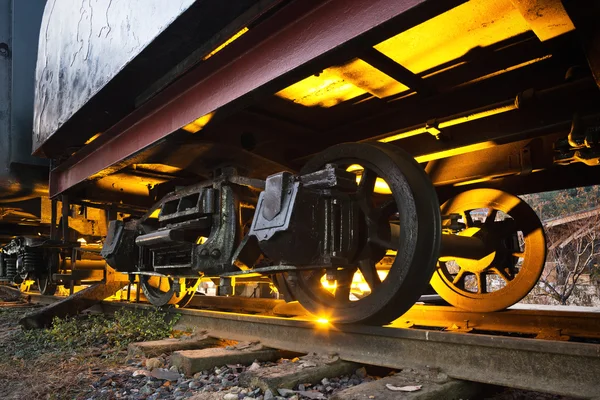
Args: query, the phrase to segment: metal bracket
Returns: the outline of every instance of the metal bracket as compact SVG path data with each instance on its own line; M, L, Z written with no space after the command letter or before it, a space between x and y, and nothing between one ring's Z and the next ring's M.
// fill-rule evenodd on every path
M260 241L269 240L277 231L284 231L288 229L292 212L299 186L299 182L290 182L292 176L290 176L286 185L277 178L269 185L269 181L271 177L267 178L266 190L260 194L251 228L249 234L256 236Z
M521 170L520 175L524 175L529 174L533 171L533 166L531 156L531 150L529 146L530 145L523 147L520 152L520 162Z
M282 208L284 192L292 175L287 172L281 172L276 174L269 176L266 181L264 195L263 197L261 215L269 221L271 221L281 212Z
M439 128L439 124L437 120L433 119L426 122L425 130L433 136L434 136L436 140L441 140L442 138L442 132Z
M554 159L557 164L562 165L566 165L577 162L581 162L589 166L595 166L600 165L600 127L596 125L584 126L583 122L579 116L575 115L572 122L571 129L567 137L557 140L554 145L555 155Z
M227 296L234 295L234 289L233 278L229 278L223 277L219 279L219 293L217 293L221 296Z

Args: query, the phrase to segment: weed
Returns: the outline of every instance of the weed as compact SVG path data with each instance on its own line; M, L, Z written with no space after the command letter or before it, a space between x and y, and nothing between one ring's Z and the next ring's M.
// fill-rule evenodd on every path
M179 314L169 315L159 309L151 311L141 311L119 310L111 316L97 314L63 319L55 318L50 329L25 331L18 335L14 336L12 346L14 358L34 358L43 353L75 351L86 348L99 348L104 356L117 353L126 348L130 342L156 340L170 336L174 325L179 318Z
M49 329L25 331L17 328L17 321L26 310L0 311L0 359L0 399L69 399L80 398L97 376L94 372L113 368L123 362L119 358L128 344L134 341L154 340L170 336L172 329L179 317L160 310L150 311L134 311L120 310L111 316L97 315L80 316L63 320L55 319Z

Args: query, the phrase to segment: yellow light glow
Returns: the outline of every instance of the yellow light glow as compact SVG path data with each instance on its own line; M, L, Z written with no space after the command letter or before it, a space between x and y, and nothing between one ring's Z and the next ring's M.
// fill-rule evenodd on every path
M390 194L392 193L389 187L385 181L381 178L377 178L376 181L375 185L374 190L375 193L384 194Z
M371 292L371 289L365 280L364 277L360 271L357 271L353 276L351 287L351 293L363 295ZM326 275L323 275L321 279L321 283L324 288L333 293L337 286L337 281L330 282L326 279ZM381 269L377 269L377 273L381 281L385 280L390 270ZM384 268L386 267L378 263L378 268ZM396 252L394 250L393 254L394 256Z
M77 243L78 242L82 244L86 244L87 242L84 238L81 238L77 239Z
M212 51L210 53L203 57L203 61L208 59L217 53L237 39L248 31L248 27L244 27Z
M85 145L88 145L89 144L98 138L101 134L102 133L97 133L94 135L85 142Z
M381 139L378 141L385 143L407 138L413 136L425 133L427 132L427 128L423 127L399 133L390 135L390 136Z
M409 88L361 59L355 58L345 64L328 68L318 74L311 76L280 91L276 95L302 105L312 107L317 106L327 108L367 93L379 98L383 98L398 94L409 90Z
M357 58L341 66L331 67L327 69L341 78L359 88L379 98L385 98L409 90L409 88L361 59Z
M182 168L158 163L137 163L132 165L133 170L146 170L163 174L175 174L183 170Z
M453 186L464 186L479 183L485 182L493 180L493 178L491 177L486 177L482 178L474 179L462 182L454 183Z
M322 279L321 277L321 283L323 287L329 290L333 290L336 289L337 285L337 283L336 281L330 282L330 281L326 279L326 275L323 275Z
M329 322L329 320L325 318L318 318L316 321L317 323L322 324L328 324Z
M155 209L150 215L149 218L153 218L154 219L158 218L160 212L160 208Z
M203 129L210 121L213 117L215 113L214 114L214 111L203 116L184 126L181 129L191 133L195 133Z
M459 59L473 49L486 47L523 33L532 29L510 0L470 0L440 15L380 43L375 48L416 74L420 73Z
M200 236L197 241L197 244L204 244L206 242L207 238L208 237Z
M343 79L333 71L326 69L317 76L313 75L290 86L276 93L278 97L284 98L305 106L313 107L317 106L327 108L361 95L366 92Z
M445 128L463 123L491 116L515 110L517 109L517 106L514 104L504 106L491 109L475 113L462 117L450 120L451 121L442 122L438 124L438 128L442 129Z
M493 141L487 141L485 142L477 143L470 145L447 150L420 156L415 157L415 160L419 163L421 163L453 156L476 151L490 148L496 145Z
M513 1L514 6L520 11L525 21L527 21L538 38L542 41L546 41L576 29L560 0L520 0L518 1Z
M505 73L510 72L535 63L546 60L553 56L550 54L545 56L524 62L515 65L504 69L493 72L477 78L461 84L455 87L460 87L468 85L488 79Z
M361 272L356 272L353 277L351 288L351 293L363 295L371 293L371 288L365 280ZM377 270L377 273L381 281L385 280L389 272L388 270Z
M312 107L316 106L327 108L367 93L380 98L388 97L409 90L409 88L361 59L355 58L345 64L328 68L317 74L306 78L280 91L276 95L302 105Z
M441 129L447 128L456 125L499 114L515 110L517 110L517 106L514 104L503 106L471 114L462 117L439 123L436 130L439 134ZM378 141L386 143L391 142L432 131L432 128L423 127L411 130L394 134L381 139Z
M380 194L390 194L392 193L388 185L383 179L378 177L376 180L374 188L374 192ZM356 184L360 184L362 176L363 167L357 164L353 164L347 168L347 171L352 172L360 172L356 176Z

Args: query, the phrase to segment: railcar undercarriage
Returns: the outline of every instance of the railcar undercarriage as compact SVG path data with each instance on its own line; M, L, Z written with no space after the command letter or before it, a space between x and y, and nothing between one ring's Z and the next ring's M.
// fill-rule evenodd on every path
M0 248L0 282L11 285L18 285L23 292L29 291L32 285L36 285L40 293L44 295L55 295L58 285L70 286L72 291L73 286L99 281L105 278L105 262L98 254L100 247L92 245L82 245L78 242L67 242L60 240L55 240L45 236L20 236Z
M534 212L519 198L497 190L475 189L449 200L440 208L435 190L426 173L410 155L390 144L354 144L336 145L317 155L297 174L282 172L268 176L266 181L240 176L232 169L222 169L214 179L177 190L165 196L140 219L112 222L102 254L117 271L139 275L144 294L155 305L188 304L200 277L218 278L220 295L232 294L232 281L239 277L269 276L280 290L312 312L334 322L381 324L389 323L407 311L423 293L433 274L432 286L443 298L455 306L480 311L496 311L510 306L526 295L539 279L545 260L545 241L541 224ZM352 287L357 278L368 285L359 291ZM500 280L501 288L489 287L494 282L493 275Z
M38 279L40 288L49 294L58 283L77 282L71 265L101 262L95 252L83 253L76 240L87 233L91 243L103 242L102 256L116 270L127 275L156 306L187 304L203 281L212 280L221 296L235 295L236 282L261 282L273 286L288 300L296 300L314 314L339 323L387 324L408 309L421 295L434 291L454 307L480 312L499 311L522 299L537 282L545 264L546 241L539 217L516 195L600 184L600 75L598 5L566 0L328 0L309 2L302 0L237 1L224 8L219 2L184 0L166 6L157 0L99 2L94 6L67 0L47 6L41 26L32 145L34 154L51 159L49 183L44 169L26 183L27 170L0 178L0 199L10 212L0 215L0 236L25 236L3 248L0 273L11 281ZM31 191L30 197L48 193L55 210L32 218L21 196ZM103 215L82 218L84 226L69 233L86 209ZM56 202L61 203L63 224L57 224ZM90 31L83 43L78 39L83 25Z

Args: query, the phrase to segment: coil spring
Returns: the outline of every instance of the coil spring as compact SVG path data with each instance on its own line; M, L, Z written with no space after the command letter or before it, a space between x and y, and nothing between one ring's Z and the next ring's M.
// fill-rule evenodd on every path
M6 276L11 282L17 274L16 265L16 259L12 258L8 258L6 259L5 260L5 264Z

